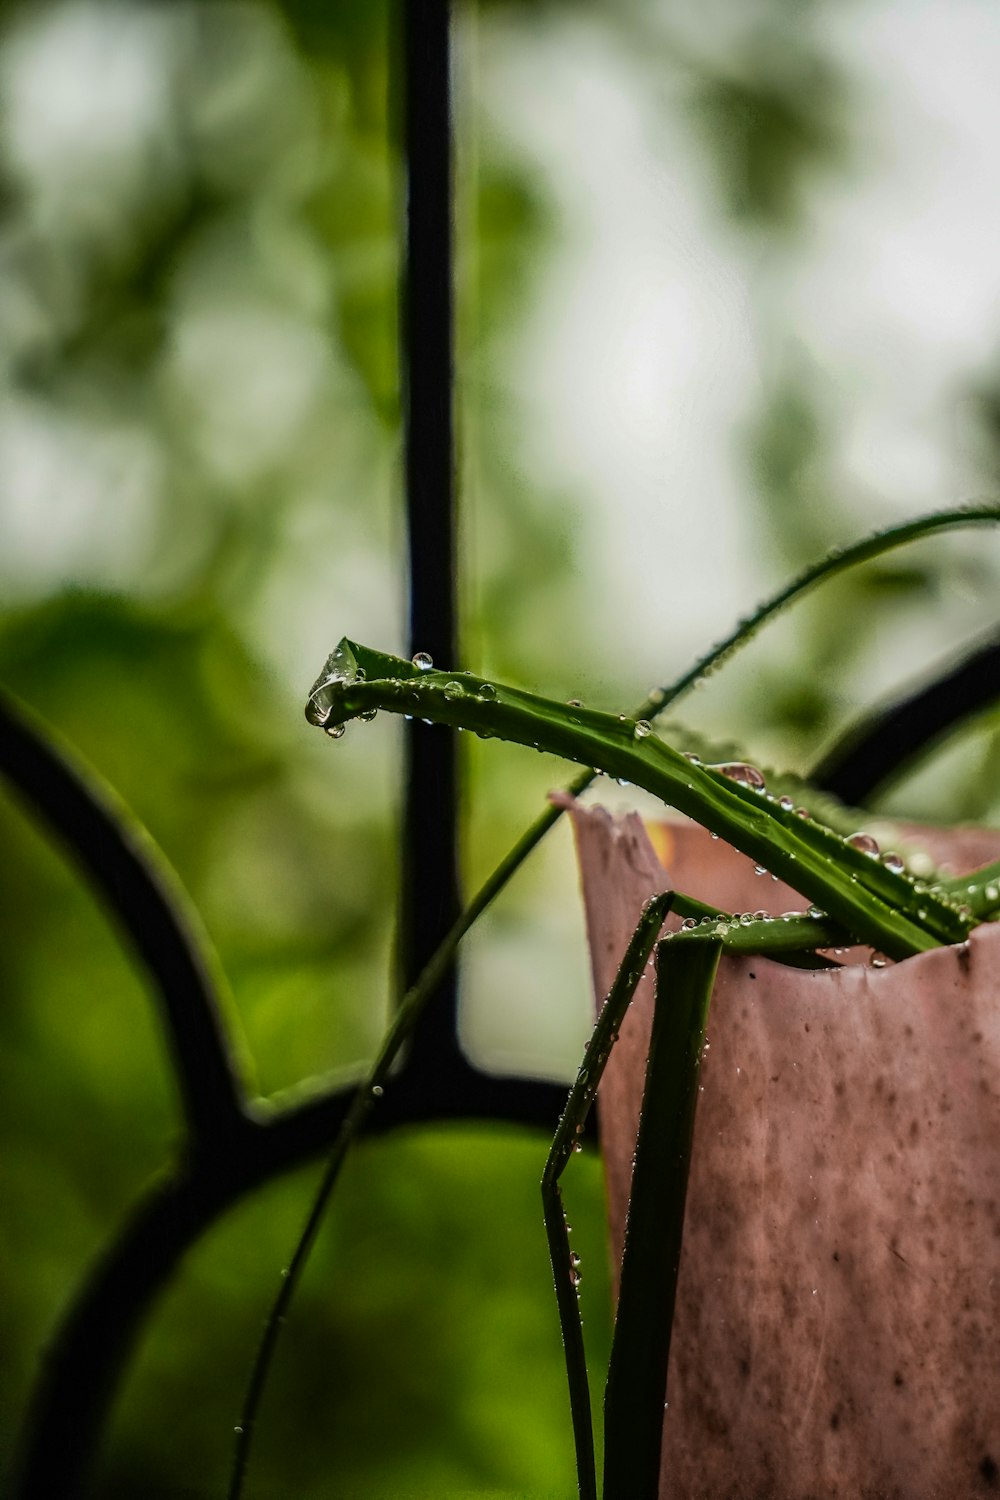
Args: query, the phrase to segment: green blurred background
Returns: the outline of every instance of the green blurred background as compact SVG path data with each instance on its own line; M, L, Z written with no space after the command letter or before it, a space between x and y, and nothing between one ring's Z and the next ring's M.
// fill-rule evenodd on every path
M396 651L405 647L396 340L399 184L388 61L397 12L371 0L23 2L0 7L0 677L87 759L144 822L190 892L223 962L264 1093L316 1074L351 1076L372 1050L386 1015L395 876L399 738L392 723L357 726L336 747L303 723L304 692L341 633ZM467 666L555 694L622 709L677 671L791 570L875 524L996 491L1000 446L1000 101L995 88L1000 19L992 4L861 0L481 4L456 7L463 657ZM259 1496L573 1495L572 1448L537 1188L546 1143L536 1134L500 1127L416 1129L359 1150L312 1263L275 1370L252 1472ZM85 1268L176 1140L177 1105L143 987L87 891L9 797L0 802L0 1446L7 1459L41 1351ZM684 719L771 762L804 768L851 713L989 626L1000 552L980 536L911 550L816 599L694 698ZM150 1325L101 1462L99 1496L219 1496L239 1400L263 1311L311 1192L313 1167L248 1201L197 1248ZM560 829L468 944L462 1034L478 1061L497 1069L568 1080L588 1028L588 974L568 840ZM465 878L478 882L565 774L557 762L478 740L462 747L466 777ZM989 714L883 804L922 817L997 820L997 720ZM599 1163L585 1153L568 1188L595 1372L606 1356L610 1317Z

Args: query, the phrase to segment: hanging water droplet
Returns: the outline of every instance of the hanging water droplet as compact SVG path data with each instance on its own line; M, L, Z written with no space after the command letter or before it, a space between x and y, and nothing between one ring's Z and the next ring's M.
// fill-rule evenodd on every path
M334 725L327 727L325 731L328 736L335 739L341 738L346 733L347 723L339 723Z
M433 659L429 653L418 651L413 656L411 660L413 665L421 672L425 672L433 669Z
M793 798L786 794L779 797L779 807L785 811L792 811L794 806Z
M377 709L373 708L360 713L358 717L363 721L368 722L373 721L377 716Z
M727 762L712 765L708 768L730 779L758 791L763 791L766 785L764 776L755 766L742 762Z
M445 697L453 700L461 697L465 694L462 684L453 679L445 684L443 691Z
M891 872L897 874L903 874L905 867L904 862L900 855L892 851L888 851L881 856L881 861L885 868Z
M341 640L328 657L321 672L310 689L305 710L307 721L316 726L323 727L327 723L338 688L355 682L359 676L359 667L353 651L345 638Z
M873 858L877 858L879 854L879 846L877 840L872 836L862 831L859 831L847 837L844 842L849 846Z
M641 719L636 721L634 728L634 736L638 739L642 739L650 735L651 731L651 726L648 721Z
M478 689L478 696L481 700L488 701L495 700L497 695L495 686L491 683L487 682L482 682Z

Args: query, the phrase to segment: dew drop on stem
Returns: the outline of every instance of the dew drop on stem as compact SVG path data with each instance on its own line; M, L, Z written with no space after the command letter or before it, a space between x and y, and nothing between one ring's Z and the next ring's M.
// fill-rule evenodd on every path
M445 697L452 700L460 698L464 695L464 690L461 683L453 680L446 683L443 691Z
M847 837L845 843L856 850L874 858L879 856L879 846L877 840L869 834L859 831Z
M636 721L634 728L634 738L641 739L648 737L651 732L651 726L648 721L641 719Z
M431 670L433 667L433 660L430 654L419 651L412 656L412 665L418 668L419 671L424 672Z
M763 791L766 785L764 776L759 769L749 763L739 762L726 762L713 765L708 768L738 783L757 791Z
M311 687L305 711L307 721L318 727L324 727L329 719L338 688L349 685L364 678L355 656L346 640L342 640L328 657L321 672Z
M903 874L905 867L904 862L900 855L890 850L881 856L881 861L885 868L891 872L897 874Z

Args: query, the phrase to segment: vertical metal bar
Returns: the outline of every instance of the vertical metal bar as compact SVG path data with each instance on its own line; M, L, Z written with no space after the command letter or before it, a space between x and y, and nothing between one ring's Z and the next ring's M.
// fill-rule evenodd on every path
M453 290L452 135L450 79L450 0L403 0L402 73L404 148L407 198L402 292L401 357L409 568L411 651L427 651L439 668L454 667L458 661L453 383ZM403 988L414 980L459 912L458 847L458 773L455 738L450 730L415 722L408 724L405 741L405 791L398 960ZM452 969L413 1046L424 1067L442 1063L456 1048L457 977Z

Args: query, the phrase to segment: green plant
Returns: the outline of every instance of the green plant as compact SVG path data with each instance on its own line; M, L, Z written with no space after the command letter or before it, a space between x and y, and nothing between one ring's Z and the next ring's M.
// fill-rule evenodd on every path
M590 768L570 788L576 795L599 773L633 782L689 816L785 880L814 904L806 914L736 916L677 892L648 905L592 1037L542 1179L546 1222L566 1351L581 1497L593 1500L597 1493L585 1363L558 1182L586 1116L626 1007L671 908L685 925L659 944L658 975L671 1003L658 1005L635 1172L628 1238L606 1404L605 1497L655 1495L668 1350L648 1313L653 1269L666 1255L676 1274L702 1042L718 957L724 949L769 954L787 963L812 966L829 963L817 950L861 943L900 961L943 944L963 943L974 924L1000 914L997 865L960 880L908 873L903 860L851 831L849 813L810 799L811 816L801 804L804 786L794 778L768 778L743 760L704 764L702 756L666 744L652 728L655 718L778 612L824 579L935 531L1000 521L997 506L974 506L921 518L834 553L784 589L670 687L654 689L633 715L615 715L547 699L468 672L437 672L423 653L409 662L343 639L329 658L308 698L307 719L337 741L352 719L370 720L383 710L550 752ZM280 1327L347 1151L391 1082L392 1067L464 934L559 815L553 806L529 829L468 907L404 999L339 1134L305 1230L285 1276L255 1364L240 1425L230 1495L241 1495L257 1411ZM673 1164L666 1195L648 1191L664 1160ZM658 1293L668 1326L676 1284L669 1277Z

